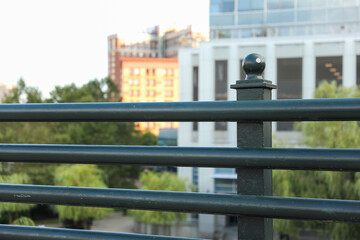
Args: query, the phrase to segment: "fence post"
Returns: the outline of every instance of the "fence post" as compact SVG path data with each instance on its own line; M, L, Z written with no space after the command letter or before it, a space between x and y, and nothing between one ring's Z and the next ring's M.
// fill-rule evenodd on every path
M271 90L277 87L270 81L264 80L262 76L265 66L264 58L258 54L252 53L245 57L243 61L243 68L247 75L245 80L238 80L231 88L237 90L237 101L252 100L271 100ZM272 195L272 170L236 168L238 194L247 195ZM256 122L237 122L237 146L240 148L263 148L272 146L272 135L271 122L264 122L260 121ZM238 239L247 240L269 240L273 238L273 228L272 219L254 217L238 216Z

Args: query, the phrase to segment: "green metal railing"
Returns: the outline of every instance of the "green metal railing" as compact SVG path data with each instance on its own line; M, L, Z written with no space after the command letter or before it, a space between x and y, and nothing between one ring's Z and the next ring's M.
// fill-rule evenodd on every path
M237 90L237 101L157 103L90 103L68 104L0 104L0 121L182 121L237 121L238 148L192 147L97 146L77 145L32 145L0 144L0 162L39 162L43 163L122 164L184 166L237 168L238 176L238 195L114 189L0 184L0 201L9 202L67 205L172 211L214 214L238 215L239 227L239 239L272 239L272 218L319 220L327 220L354 223L360 223L360 201L278 197L271 196L271 169L354 171L360 171L360 149L299 149L271 148L271 121L347 121L360 120L360 99L273 100L271 100L271 89L276 87L261 77L265 64L263 58L256 54L251 54L244 59L244 67L248 78L236 82L232 87ZM153 236L48 228L0 225L0 239L22 240L65 239L83 240L81 239L186 239L181 238Z

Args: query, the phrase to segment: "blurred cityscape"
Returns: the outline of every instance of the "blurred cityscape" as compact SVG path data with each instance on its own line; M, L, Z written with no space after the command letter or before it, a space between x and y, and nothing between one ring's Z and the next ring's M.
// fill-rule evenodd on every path
M237 80L244 79L246 75L242 68L243 59L250 53L256 52L265 57L266 64L264 78L273 82L278 88L272 92L272 99L314 99L315 90L324 82L354 90L360 84L360 0L209 0L209 27L201 32L193 30L192 25L185 28L154 26L150 26L136 39L127 39L126 33L108 33L107 43L108 77L115 85L114 97L108 96L106 90L102 94L103 98L97 98L91 95L91 101L109 101L136 102L213 101L236 100L236 91L228 87ZM127 144L138 145L138 141L148 145L195 147L236 147L236 122L180 122L138 122L126 131L121 127L107 129L109 136L114 132L125 135L117 139L101 142L102 137L96 133L107 127L82 126L81 131L69 126L69 132L57 133L58 138L51 139L52 143L98 144L115 145ZM128 215L120 210L101 220L95 220L92 229L106 231L129 232L227 240L237 239L237 218L233 216L198 214L187 214L184 221L172 223L170 228L156 228L150 224L142 223L134 212ZM145 169L158 173L171 172L183 179L187 179L198 192L232 194L237 192L237 176L235 169L223 168L145 166L140 169L123 169L119 170L102 167L111 179L116 177L119 184L107 182L108 187L142 187L144 183L138 177ZM298 147L304 145L304 135L294 122L272 123L272 129L275 140L273 145ZM56 89L50 94L50 98L37 102L87 102L90 84L82 87L68 86ZM335 238L319 234L317 230L309 227L305 232L303 227L297 236L275 232L274 239L302 239L310 240ZM16 95L14 90L20 87L0 84L0 99L9 104ZM10 138L0 129L0 138L1 142L18 141L30 142L21 138ZM18 102L29 102L29 95L33 90L24 87L24 97L17 98ZM94 133L94 141L78 137L70 137L81 133ZM355 237L342 239L359 239L360 230L350 230ZM11 167L3 165L2 170L5 174L12 172ZM120 180L120 174L124 174L124 180ZM132 170L137 173L131 176ZM61 138L63 142L56 142ZM132 176L137 176L130 181Z

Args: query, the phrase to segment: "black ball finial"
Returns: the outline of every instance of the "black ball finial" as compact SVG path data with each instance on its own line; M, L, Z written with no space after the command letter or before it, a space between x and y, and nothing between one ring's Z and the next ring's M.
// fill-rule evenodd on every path
M252 80L259 79L263 79L262 75L265 68L265 61L264 57L259 54L255 53L251 53L244 58L242 66L246 74L246 76L245 80Z

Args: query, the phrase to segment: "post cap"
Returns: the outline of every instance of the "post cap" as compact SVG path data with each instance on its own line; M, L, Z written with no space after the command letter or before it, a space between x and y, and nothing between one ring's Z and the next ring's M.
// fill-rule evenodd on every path
M265 68L265 60L263 56L259 54L255 53L251 53L244 58L242 66L246 74L246 76L245 80L250 80L263 79L262 75Z

